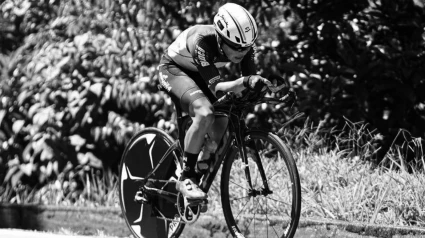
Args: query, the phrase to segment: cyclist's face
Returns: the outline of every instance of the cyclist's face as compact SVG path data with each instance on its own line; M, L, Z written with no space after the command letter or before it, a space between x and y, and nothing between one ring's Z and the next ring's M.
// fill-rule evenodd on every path
M240 62L244 57L251 47L242 48L237 50L231 47L225 43L222 44L222 49L230 61L234 63L240 63Z

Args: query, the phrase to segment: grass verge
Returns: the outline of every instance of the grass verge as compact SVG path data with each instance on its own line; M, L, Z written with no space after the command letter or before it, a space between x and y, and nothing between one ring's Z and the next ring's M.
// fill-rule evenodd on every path
M370 130L362 123L354 123L347 121L346 130L339 132L324 130L321 126L313 127L306 123L303 128L299 128L293 131L281 130L280 136L292 140L284 139L293 148L300 148L293 151L301 178L302 194L302 217L309 218L323 218L353 222L359 222L372 224L406 226L425 226L425 176L423 168L410 166L405 162L406 148L415 154L417 160L424 161L420 138L416 138L400 146L393 145L384 159L385 166L378 166L374 161L374 156L379 149L376 145L379 135ZM23 203L33 203L47 205L106 207L118 207L118 177L110 172L104 172L102 177L95 173L83 173L77 178L82 184L79 190L74 179L59 179L39 189L16 188L4 187L0 194L0 202ZM219 184L220 172L210 190L211 203L209 210L213 212L221 212ZM334 140L334 145L328 142ZM332 134L333 140L329 139Z

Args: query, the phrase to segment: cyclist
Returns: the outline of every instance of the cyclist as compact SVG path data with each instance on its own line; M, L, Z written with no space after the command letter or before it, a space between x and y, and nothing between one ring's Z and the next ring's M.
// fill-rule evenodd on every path
M162 87L175 99L180 102L181 109L191 116L193 121L186 134L184 145L184 152L183 171L176 188L187 200L207 199L207 194L200 189L198 185L197 176L195 167L207 133L218 144L227 126L227 119L215 119L214 110L212 105L220 94L230 91L240 94L244 90L260 90L266 85L271 85L270 81L256 74L256 68L254 60L255 48L254 44L258 34L256 22L250 13L242 6L232 3L227 3L218 9L213 25L195 25L182 32L168 48L162 57L159 67L159 80ZM220 75L218 69L230 62L240 64L243 76L233 81L225 81Z

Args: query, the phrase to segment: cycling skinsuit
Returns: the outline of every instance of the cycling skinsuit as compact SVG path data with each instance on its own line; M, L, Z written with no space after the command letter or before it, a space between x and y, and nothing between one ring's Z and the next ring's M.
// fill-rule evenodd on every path
M159 67L159 80L161 85L171 96L180 101L182 110L187 112L190 105L197 99L203 97L207 97L212 104L216 99L214 95L208 88L215 85L223 80L219 73L218 68L223 67L230 62L219 47L215 30L213 25L195 25L182 32L177 38L168 48L162 57ZM256 70L254 60L255 46L252 46L240 63L243 76L255 74Z

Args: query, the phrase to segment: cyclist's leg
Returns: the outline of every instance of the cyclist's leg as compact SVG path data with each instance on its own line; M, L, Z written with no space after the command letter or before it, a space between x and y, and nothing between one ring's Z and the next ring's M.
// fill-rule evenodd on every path
M212 125L209 132L208 133L211 139L215 141L218 145L219 144L227 128L228 120L228 118L223 116L221 117L216 117L213 124Z
M167 65L159 66L160 74L160 81L163 86L174 98L179 99L182 110L189 113L193 120L193 122L186 133L184 150L185 154L183 164L183 172L181 178L182 182L177 184L177 189L186 197L190 199L204 199L208 196L197 186L195 167L204 138L214 119L213 108L210 102L203 92L192 78L175 65L169 64Z
M194 100L189 106L189 114L192 118L192 123L186 133L185 142L185 152L188 157L187 165L189 166L190 171L188 171L187 175L196 175L194 170L195 165L204 141L205 136L210 129L214 121L214 114L212 105L209 100L205 97Z

